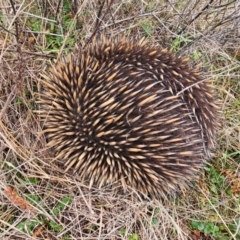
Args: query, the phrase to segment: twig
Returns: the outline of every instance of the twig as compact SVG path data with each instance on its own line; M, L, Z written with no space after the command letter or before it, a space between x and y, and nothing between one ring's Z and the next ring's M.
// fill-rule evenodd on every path
M15 24L16 32L15 36L16 36L17 43L19 43L19 39L18 24L18 19L16 16ZM14 15L16 15L16 12L14 4L12 1L13 0L10 0L11 5L13 10Z
M57 56L50 53L45 53L31 52L22 50L22 53L25 54L36 56L50 58L54 58ZM0 51L4 51L3 50L7 52L11 52L15 53L16 51L17 50L6 49L0 48Z
M16 34L10 31L0 24L0 28L2 28L2 29L10 34L15 36L16 38Z
M0 112L0 120L1 120L7 109L9 105L14 98L16 94L17 86L15 85L13 89L9 95L4 105L4 106Z
M188 23L185 27L178 32L177 35L181 35L182 33L183 32L184 32L187 27L191 24L199 17L200 17L201 14L208 8L209 8L210 4L214 1L213 0L209 0L211 1L207 4L206 4L205 8L204 6L202 10L200 10L200 12L189 22Z
M97 19L97 23L95 28L92 34L88 40L86 42L83 48L85 48L88 43L91 42L92 38L94 37L102 22L103 21L99 21L100 17L99 15L100 15L102 10L103 4L102 5L99 11L99 13ZM104 19L110 8L114 1L115 0L111 0L110 4L108 5L107 10L106 9L104 16L103 14L102 20Z

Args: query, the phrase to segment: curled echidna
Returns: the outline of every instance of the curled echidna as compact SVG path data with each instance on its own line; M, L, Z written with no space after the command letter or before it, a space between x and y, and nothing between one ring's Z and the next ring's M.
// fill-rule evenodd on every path
M196 174L203 166L205 161L210 155L210 151L214 144L214 139L217 123L217 111L210 82L203 80L199 73L188 66L187 59L178 58L168 52L149 45L146 41L137 42L122 40L107 40L103 38L98 41L96 40L85 49L79 50L57 61L51 69L51 73L42 80L45 92L41 94L40 101L42 105L41 116L44 123L44 128L49 140L48 145L54 148L57 156L64 164L66 171L73 170L81 180L89 180L90 187L96 183L99 187L104 184L114 182L119 180L124 188L128 185L144 193L164 197L173 191L184 189L191 180L195 178Z

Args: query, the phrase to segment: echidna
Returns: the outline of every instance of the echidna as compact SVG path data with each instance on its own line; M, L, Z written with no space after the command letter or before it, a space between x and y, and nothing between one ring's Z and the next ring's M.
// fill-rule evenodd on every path
M88 45L85 49L81 49L57 61L42 81L44 89L40 101L42 105L41 115L45 130L49 140L48 146L53 147L56 153L56 157L62 161L67 172L72 171L82 180L88 180L90 187L95 184L100 187L105 184L119 181L123 187L129 186L146 194L164 197L173 192L184 189L204 165L214 147L218 108L214 102L214 96L211 82L203 79L197 70L190 68L187 59L179 58L165 50L152 46L144 40L137 42L120 39L116 40L101 38Z

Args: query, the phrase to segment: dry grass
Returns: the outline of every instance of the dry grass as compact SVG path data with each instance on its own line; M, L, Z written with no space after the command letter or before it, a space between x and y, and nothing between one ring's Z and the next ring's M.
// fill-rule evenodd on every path
M0 155L1 159L0 182L0 239L7 239L143 239L196 239L240 239L240 207L240 94L240 2L227 0L203 1L118 0L112 1L77 0L73 1L47 0L43 1L37 0L1 0L0 5ZM58 56L72 50L75 45L86 45L93 35L103 34L108 35L133 37L137 39L148 37L153 44L171 49L179 54L192 56L192 64L201 64L202 71L215 80L224 117L218 139L219 146L211 163L195 185L184 195L165 203L155 200L143 199L130 189L127 194L113 193L109 188L88 190L82 183L76 182L69 176L62 173L61 169L51 163L54 156L50 149L46 149L46 139L40 134L41 128L38 117L33 111L38 108L36 101L36 94L40 89L38 80L39 74L46 70L48 63Z

